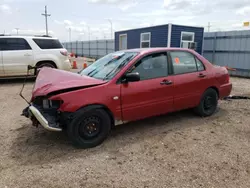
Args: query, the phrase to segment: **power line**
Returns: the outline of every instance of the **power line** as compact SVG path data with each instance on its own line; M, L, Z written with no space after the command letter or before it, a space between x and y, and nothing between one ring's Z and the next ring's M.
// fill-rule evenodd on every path
M52 15L50 14L48 14L47 11L47 6L45 6L45 13L42 14L42 16L45 16L46 32L47 37L48 35L48 22L47 18Z

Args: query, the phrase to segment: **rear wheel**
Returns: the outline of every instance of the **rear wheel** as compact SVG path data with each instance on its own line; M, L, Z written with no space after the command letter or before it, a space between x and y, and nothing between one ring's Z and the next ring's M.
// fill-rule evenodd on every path
M205 117L213 115L217 109L218 103L218 95L216 91L214 89L210 88L207 90L206 90L202 97L200 102L198 106L195 108L195 112L200 116Z
M96 109L86 110L84 109L77 112L76 113L72 121L68 127L67 128L67 132L70 139L73 143L76 146L80 148L91 148L100 145L107 137L110 131L111 127L111 121L109 115L102 109Z

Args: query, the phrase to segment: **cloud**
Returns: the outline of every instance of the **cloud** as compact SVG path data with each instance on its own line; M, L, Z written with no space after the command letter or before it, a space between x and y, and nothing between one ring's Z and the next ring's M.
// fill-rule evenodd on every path
M64 23L60 21L56 20L54 20L55 23L59 25L64 25Z
M63 23L68 26L73 25L73 22L72 22L68 20L64 20Z
M250 13L250 6L246 6L246 7L239 8L236 12L236 14L241 15L246 15Z
M88 2L95 3L111 4L114 4L126 2L131 2L135 0L88 0Z
M235 11L245 10L246 5L248 5L250 1L248 0L218 0L214 1L196 0L164 0L163 5L164 8L169 11L173 11L185 12L189 12L195 14L199 13L200 14L204 14L212 13L216 11L224 11L237 10Z
M81 33L85 30L81 27L73 26L67 26L65 27L68 31L70 28L72 32L77 32Z
M81 23L80 21L80 25L86 25L86 22L82 21Z
M47 32L44 30L34 30L30 29L26 30L20 30L22 29L18 30L18 34L21 35L43 35ZM16 34L17 32L16 28L15 30L14 28L11 32L12 34ZM49 30L49 35L54 35L55 33L53 31Z
M55 23L59 25L72 26L73 24L73 22L69 20L65 20L61 21L57 20L54 20Z
M0 4L0 13L8 14L12 14L11 7L9 5L5 4Z
M152 24L144 22L144 23L139 24L140 27L150 27Z
M88 2L98 4L105 4L118 6L118 8L119 8L123 11L125 11L132 7L134 7L138 5L138 0L88 0Z
M134 1L135 2L124 4L122 4L118 6L122 11L125 11L129 9L129 8L136 7L138 4L138 2Z

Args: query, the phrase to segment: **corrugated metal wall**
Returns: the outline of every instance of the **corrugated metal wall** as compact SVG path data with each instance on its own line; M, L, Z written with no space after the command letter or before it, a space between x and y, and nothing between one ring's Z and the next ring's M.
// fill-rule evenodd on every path
M202 52L202 48L203 38L204 28L194 27L186 26L176 25L172 25L171 45L171 47L180 47L181 37L181 32L194 32L195 34L195 42L197 42L197 49L196 51L201 54Z
M124 31L115 32L115 51L118 51L119 49L119 35L122 34L127 34L127 48L130 49L136 48L140 48L140 39L141 33L144 33L151 32L151 47L167 47L168 31L168 25L160 25L162 26L158 26L143 28L135 29Z
M216 64L216 65L227 66L238 69L235 71L230 71L231 75L235 75L239 76L250 77L250 29L245 31L240 31L218 32L213 32L205 33L204 36L203 56L207 58L210 62Z
M79 41L69 42L63 43L64 47L70 52L73 52L80 56L90 57L97 58L103 57L105 55L109 53L114 52L114 40L94 40L92 41Z

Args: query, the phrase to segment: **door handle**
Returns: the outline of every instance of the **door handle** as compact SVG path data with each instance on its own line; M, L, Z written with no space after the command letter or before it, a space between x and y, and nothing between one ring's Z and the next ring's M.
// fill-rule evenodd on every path
M33 56L30 54L24 54L24 56Z
M206 75L202 73L201 72L198 76L199 78L203 78L207 76Z
M173 82L169 80L165 80L160 83L162 85L171 85L172 83Z

